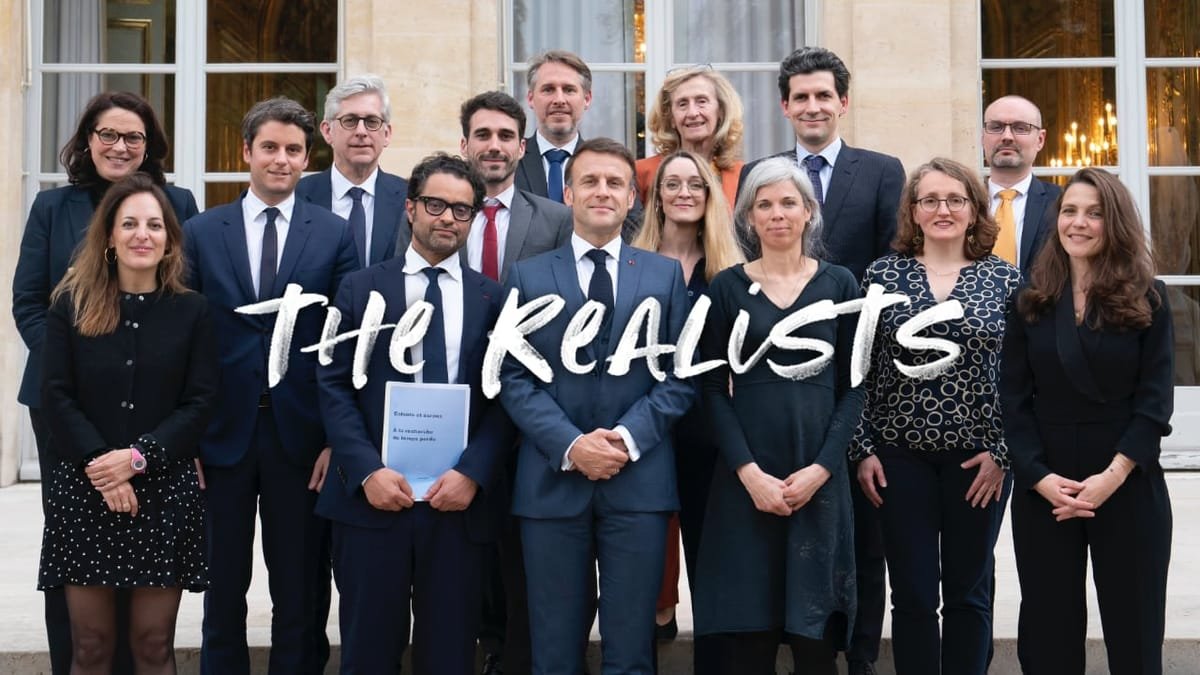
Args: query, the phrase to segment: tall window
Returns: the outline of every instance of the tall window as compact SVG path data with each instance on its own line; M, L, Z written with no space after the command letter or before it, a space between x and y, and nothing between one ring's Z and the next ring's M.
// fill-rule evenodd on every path
M1200 383L1200 30L1200 0L981 0L983 97L985 101L1010 93L1028 97L1041 107L1047 140L1034 173L1063 181L1081 165L1102 165L1114 171L1131 190L1146 221L1159 274L1166 281L1175 327L1176 430L1166 445L1179 450L1200 451L1200 389L1193 388Z
M519 100L526 100L526 60L547 48L573 50L587 62L593 73L593 104L583 118L581 133L586 136L608 136L625 142L639 158L655 152L645 135L646 113L667 73L676 67L706 63L727 76L741 96L745 110L744 156L747 160L778 152L794 145L794 133L781 114L776 79L779 61L797 47L815 42L815 32L806 18L813 16L813 0L600 0L584 3L568 3L555 0L508 0L505 4L505 45L507 85ZM531 128L537 121L530 115Z

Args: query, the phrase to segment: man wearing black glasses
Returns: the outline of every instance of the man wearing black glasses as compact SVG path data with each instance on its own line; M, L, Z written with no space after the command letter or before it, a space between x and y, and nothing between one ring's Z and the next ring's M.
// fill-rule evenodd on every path
M499 403L484 398L481 385L484 353L503 300L501 285L463 264L458 256L485 195L483 180L464 160L439 153L424 160L413 169L407 211L412 227L412 242L396 257L348 276L333 301L347 325L361 326L373 295L385 301L381 325L395 324L412 305L423 300L433 305L433 314L422 340L412 347L407 362L424 364L415 375L399 372L389 350L390 332L382 333L364 362L366 383L357 388L353 375L358 359L354 340L340 343L335 350L332 364L318 371L322 414L333 450L330 476L319 498L317 512L333 521L333 561L340 594L341 673L395 673L409 632L410 606L414 620L412 664L414 673L472 675L478 626L483 543L496 540L500 522L494 515L498 482L516 434ZM431 390L437 385L469 386L467 443L453 465L422 486L417 475L383 463L381 448L384 429L407 423L385 412L389 381L417 383Z
M394 251L402 254L409 241L410 233L404 222L404 207L408 186L406 181L379 168L380 154L391 143L390 101L382 79L373 75L362 75L348 79L329 91L326 98L324 117L319 130L334 152L334 165L325 171L305 177L296 188L297 195L346 219L354 238L360 266L366 266L391 257Z
M996 99L985 110L983 125L982 144L985 160L990 169L988 180L990 210L1000 229L993 252L1027 273L1047 234L1054 231L1057 214L1053 207L1061 191L1057 185L1033 177L1032 168L1037 155L1044 145L1046 132L1042 127L1042 116L1037 106L1023 96L1009 95Z

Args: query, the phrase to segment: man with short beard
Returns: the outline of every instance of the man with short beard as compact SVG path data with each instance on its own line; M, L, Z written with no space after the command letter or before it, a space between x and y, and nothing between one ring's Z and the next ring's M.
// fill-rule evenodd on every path
M1061 191L1057 185L1032 177L1032 170L1037 154L1043 147L1046 135L1040 111L1035 104L1022 96L1008 95L995 100L985 110L981 143L984 151L985 161L990 168L988 179L991 213L1001 228L993 252L1027 273L1047 234L1054 231L1057 213L1053 207Z

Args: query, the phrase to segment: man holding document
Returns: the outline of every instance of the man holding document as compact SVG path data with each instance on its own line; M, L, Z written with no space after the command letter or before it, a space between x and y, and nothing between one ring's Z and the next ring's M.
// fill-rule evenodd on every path
M340 593L341 673L395 672L408 630L410 601L416 625L413 635L413 669L418 675L472 673L479 609L481 545L495 538L495 519L488 517L493 482L513 445L515 431L500 405L482 396L481 376L488 335L501 309L501 286L462 264L458 252L484 199L484 181L464 160L438 153L413 168L406 207L413 238L404 254L346 277L334 301L344 326L380 326L372 347L364 334L336 345L332 363L318 372L321 408L333 450L331 473L318 502L318 512L333 521L333 567ZM392 350L393 326L422 302L433 308L424 338L407 349ZM414 375L406 364L421 365Z

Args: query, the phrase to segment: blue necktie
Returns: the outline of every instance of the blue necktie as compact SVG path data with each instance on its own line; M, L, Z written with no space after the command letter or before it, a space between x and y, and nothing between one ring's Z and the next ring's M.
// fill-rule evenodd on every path
M365 192L361 187L351 187L347 193L352 200L352 205L348 220L352 236L357 250L360 266L365 267L369 264L368 255L369 246L366 240L366 218L362 198Z
M559 203L563 203L563 166L570 155L567 151L556 148L545 152L544 155L548 162L549 166L547 180L548 198Z
M260 262L258 300L262 301L272 298L272 293L275 283L277 260L277 241L276 220L280 212L277 207L268 207L263 212L266 216L266 222L262 242L262 248Z
M590 281L588 291L588 299L599 302L605 306L601 335L607 338L607 328L611 322L613 312L614 302L612 279L606 268L607 251L600 249L593 249L584 254L594 263L594 269Z
M802 162L813 187L816 199L818 203L823 204L824 199L822 185L820 177L820 172L827 162L822 155L808 155Z
M446 270L436 267L427 267L423 271L428 278L428 284L424 299L433 306L433 315L422 344L424 363L422 374L424 383L448 383L448 372L442 295L438 282L439 276Z

